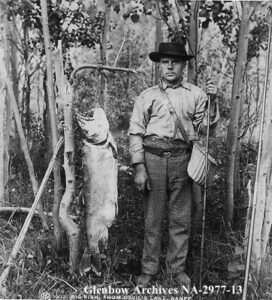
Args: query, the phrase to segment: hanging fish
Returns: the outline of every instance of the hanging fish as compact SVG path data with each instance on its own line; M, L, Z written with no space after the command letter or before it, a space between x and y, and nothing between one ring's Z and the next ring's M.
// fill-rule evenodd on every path
M83 275L91 271L95 273L97 276L101 276L101 267L100 246L106 247L108 239L108 229L112 224L115 218L117 211L117 171L117 148L113 138L109 130L109 124L103 109L95 106L90 117L84 117L78 114L77 117L79 125L81 128L84 136L82 153L84 179L83 186L83 192L85 204L85 209L87 241L87 249L85 250L80 263L79 270L80 274Z

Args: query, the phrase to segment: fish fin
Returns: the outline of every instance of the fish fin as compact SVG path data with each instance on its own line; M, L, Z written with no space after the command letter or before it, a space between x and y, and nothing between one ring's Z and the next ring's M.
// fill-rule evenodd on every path
M101 276L101 267L102 269L101 262L100 253L98 252L96 252L90 249L86 249L83 254L79 267L79 272L81 276L82 276L90 272L93 272L95 275L100 276Z

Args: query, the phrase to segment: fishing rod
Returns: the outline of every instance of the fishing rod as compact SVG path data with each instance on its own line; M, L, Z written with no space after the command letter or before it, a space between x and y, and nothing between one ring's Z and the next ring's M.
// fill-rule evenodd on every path
M208 161L209 157L208 150L209 144L210 124L210 111L211 97L209 93L208 95L207 118L207 131L206 138L205 159L205 171L204 192L203 198L202 215L202 224L201 243L200 264L200 276L199 285L201 288L202 284L202 278L203 264L204 250L205 232L206 212L207 192L207 187L208 183L207 179L208 175ZM209 74L208 78L211 78L212 70L212 63L210 66Z
M256 178L255 179L253 199L252 208L252 213L250 222L249 239L248 241L247 256L245 272L245 276L243 290L242 300L246 300L247 294L248 283L249 275L250 264L252 248L253 237L256 212L257 197L258 191L258 184L260 169L260 163L262 144L263 133L264 121L265 110L266 104L267 92L268 78L270 61L271 39L272 20L271 16L272 12L272 6L268 6L268 18L270 14L269 30L268 41L268 45L266 59L265 80L264 84L263 101L262 109L261 124L259 135L258 155L257 159Z

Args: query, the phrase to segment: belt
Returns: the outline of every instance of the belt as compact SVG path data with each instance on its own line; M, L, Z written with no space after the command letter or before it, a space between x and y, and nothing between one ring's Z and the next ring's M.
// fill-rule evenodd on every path
M168 150L169 148L176 149L188 149L188 146L185 141L179 140L174 140L171 138L161 138L154 136L145 136L143 142L145 146L158 149L166 149Z
M181 156L187 153L188 153L188 149L175 149L166 151L166 150L161 149L157 148L153 148L145 146L144 148L147 152L157 156L164 157L176 157Z

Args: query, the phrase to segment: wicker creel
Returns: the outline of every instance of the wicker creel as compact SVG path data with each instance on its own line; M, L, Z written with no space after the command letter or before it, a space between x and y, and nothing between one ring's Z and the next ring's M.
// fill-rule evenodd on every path
M193 180L195 182L200 185L203 185L205 181L205 148L203 148L200 144L194 143L190 160L187 168L188 174ZM207 170L209 170L211 164L215 165L217 164L215 159L209 155L208 156L208 166Z

